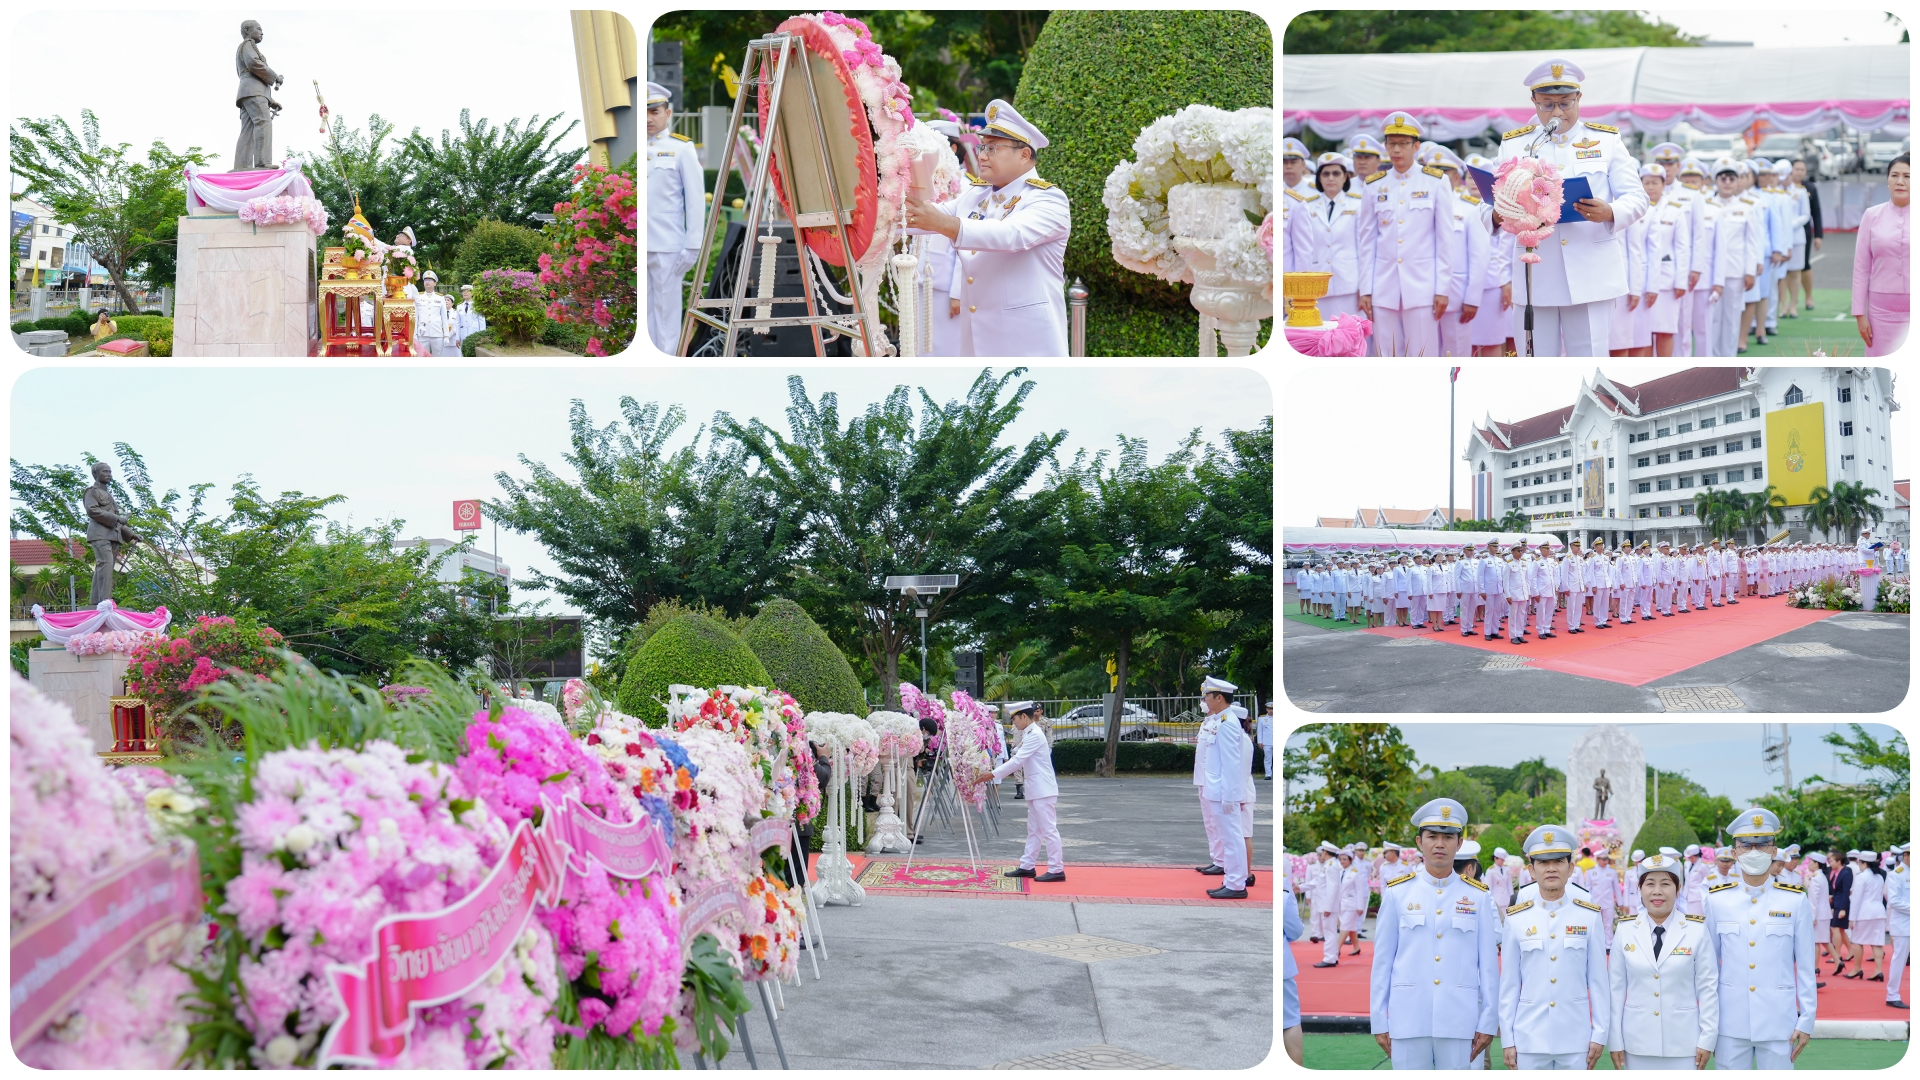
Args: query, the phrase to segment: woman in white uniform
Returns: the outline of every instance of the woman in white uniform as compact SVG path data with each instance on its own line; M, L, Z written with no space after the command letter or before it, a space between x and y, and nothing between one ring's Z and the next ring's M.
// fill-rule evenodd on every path
M1319 155L1313 185L1324 199L1294 209L1295 214L1304 214L1314 237L1315 259L1310 269L1332 273L1326 296L1316 303L1323 319L1330 324L1342 313L1359 315L1360 267L1371 264L1373 230L1360 229L1362 198L1350 190L1355 183L1353 162L1343 154L1330 151Z
M1658 166L1650 166L1642 172L1642 182L1648 194L1651 208L1645 238L1645 277L1640 308L1636 311L1635 336L1637 356L1674 356L1675 335L1680 331L1684 312L1692 314L1686 291L1691 258L1692 223L1691 206L1687 200L1667 193L1664 174Z
M1490 240L1488 257L1478 309L1470 325L1470 340L1475 356L1503 356L1512 350L1512 318L1506 313L1512 305L1512 267L1515 250L1515 236L1503 230L1495 230ZM1479 155L1470 155L1466 163L1473 168L1492 171L1495 163Z
M1627 291L1613 302L1615 307L1609 331L1609 356L1648 355L1637 352L1638 332L1641 320L1638 310L1642 302L1646 277L1645 244L1651 224L1644 215L1626 230ZM1649 170L1664 175L1657 164L1642 165L1640 172L1642 186L1646 184ZM1651 345L1650 335L1647 344Z
M1717 1042L1719 1018L1717 953L1704 916L1679 914L1675 903L1681 888L1679 861L1658 853L1634 868L1644 913L1619 918L1610 957L1611 1010L1608 1047L1615 1069L1703 1070Z
M1886 881L1878 852L1863 850L1857 853L1851 897L1852 903L1850 937L1854 944L1860 946L1860 958L1853 974L1842 976L1849 979L1861 979L1868 964L1873 963L1877 970L1881 965L1887 941ZM1885 981L1885 972L1877 971L1867 981Z

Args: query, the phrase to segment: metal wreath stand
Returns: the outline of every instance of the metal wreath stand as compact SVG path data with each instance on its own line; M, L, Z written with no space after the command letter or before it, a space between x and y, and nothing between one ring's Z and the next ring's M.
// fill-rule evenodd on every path
M776 326L810 326L816 356L825 356L824 343L844 335L860 340L868 357L877 355L872 328L878 324L878 313L868 311L862 299L860 273L846 232L855 211L842 197L832 164L812 65L799 35L777 32L749 42L728 132L740 131L748 93L765 84L770 62L773 74L766 116L762 118L765 147L752 163L752 176L748 179L745 236L759 243L741 243L734 295L727 299L706 299L707 270L724 200L713 198L693 280L693 294L684 319L677 355L687 355L697 320L725 334L721 356L736 356L736 340L741 329L765 332ZM801 249L802 297L773 297L774 250L783 238L757 235L768 213L770 162L778 156L794 210L795 241ZM816 156L812 164L793 156L781 107L788 89L789 61L798 58L795 92L805 97L812 138L801 137ZM834 227L848 275L849 296L840 296L823 265L804 242L802 228ZM816 165L825 186L825 204L810 211L804 204L800 176ZM816 302L816 288L853 307L852 315L822 314ZM729 175L740 139L727 138L717 174L723 181ZM761 248L757 295L749 300L747 290L756 247ZM805 304L806 315L775 316L775 306ZM833 333L822 338L822 327Z

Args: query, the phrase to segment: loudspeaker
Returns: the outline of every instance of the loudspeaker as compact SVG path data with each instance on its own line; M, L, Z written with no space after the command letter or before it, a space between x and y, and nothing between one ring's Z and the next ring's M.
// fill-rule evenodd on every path
M760 244L747 236L744 223L729 223L719 257L713 265L706 293L708 299L729 299L733 296L741 244L751 242L754 250L748 272L747 294L750 298L758 291ZM806 326L780 326L765 335L753 329L740 329L735 338L737 356L814 356L813 332ZM773 296L804 298L805 278L791 223L765 225L763 235L778 235L784 241L775 248ZM688 355L718 355L725 336L703 323L696 323ZM843 335L839 340L826 342L825 355L832 357L851 356L851 340ZM844 314L851 310L822 293L817 298L818 314ZM800 304L781 304L771 310L778 316L805 315L807 310ZM754 317L751 307L744 309L744 317Z
M984 697L984 659L982 651L966 650L956 650L953 654L955 669L955 684L959 689L977 699Z

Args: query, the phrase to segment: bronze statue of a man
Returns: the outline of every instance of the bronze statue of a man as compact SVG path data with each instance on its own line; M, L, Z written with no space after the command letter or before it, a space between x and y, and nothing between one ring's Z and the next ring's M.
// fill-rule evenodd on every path
M242 40L236 52L236 71L240 78L235 100L240 112L241 129L236 148L234 170L270 169L279 167L273 159L272 123L281 105L272 100L269 86L280 87L285 80L268 66L257 46L265 37L258 21L246 20L241 27Z
M95 483L86 489L83 498L83 506L88 519L87 539L93 551L95 560L89 605L97 607L102 601L112 599L115 568L119 550L123 544L136 542L142 539L127 526L128 518L120 512L111 489L111 467L106 462L96 462L91 470Z
M1594 820L1604 820L1606 807L1611 795L1611 784L1607 777L1603 768L1593 784L1595 803Z

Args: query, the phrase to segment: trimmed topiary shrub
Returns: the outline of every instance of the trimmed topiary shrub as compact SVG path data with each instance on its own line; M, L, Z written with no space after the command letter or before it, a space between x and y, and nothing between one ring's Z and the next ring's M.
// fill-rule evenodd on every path
M1133 138L1152 121L1195 102L1231 110L1272 105L1274 32L1263 18L1246 11L1062 10L1052 12L1028 55L1014 103L1020 114L1048 134L1050 145L1038 155L1038 173L1064 190L1073 206L1073 225L1065 259L1065 282L1081 278L1092 292L1087 321L1088 355L1192 355L1197 341L1198 317L1189 300L1190 289L1128 270L1113 260L1102 196L1106 177L1120 160L1132 157Z
M453 268L457 284L475 283L483 271L494 269L533 271L538 269L538 256L549 249L549 244L538 230L493 220L482 220L461 241L455 256Z
M618 694L619 709L655 727L665 724L664 702L670 685L681 684L710 688L724 684L747 685L771 685L766 670L741 638L721 622L690 612L673 618L648 637L632 656Z
M789 693L807 712L820 711L844 712L864 716L868 711L863 690L845 656L799 604L787 599L777 598L764 605L748 625L743 639L765 668L773 685Z
M1688 845L1699 843L1698 836L1678 810L1671 806L1665 806L1656 811L1643 825L1628 847L1628 853L1637 848L1649 856L1657 852L1660 847L1668 846L1683 853Z

